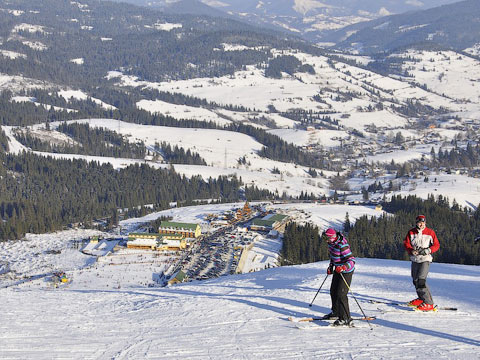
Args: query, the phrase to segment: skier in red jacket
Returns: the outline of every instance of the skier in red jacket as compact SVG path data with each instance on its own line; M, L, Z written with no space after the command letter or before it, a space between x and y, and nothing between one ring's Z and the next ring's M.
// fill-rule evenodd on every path
M433 260L432 254L439 249L440 245L434 230L426 227L426 219L424 215L418 215L416 218L416 226L408 231L404 241L405 248L409 255L412 262L411 267L411 273L418 297L407 304L416 308L423 311L435 311L433 300L429 289L426 283L430 265Z

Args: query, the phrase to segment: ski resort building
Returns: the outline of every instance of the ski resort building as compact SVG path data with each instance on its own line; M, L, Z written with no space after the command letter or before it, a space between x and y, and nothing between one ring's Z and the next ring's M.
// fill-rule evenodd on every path
M195 238L199 237L201 234L201 229L199 225L200 224L186 223L174 222L162 221L159 227L159 234L163 235L178 234L184 237Z
M289 217L287 215L277 214L270 214L260 219L257 218L253 220L251 226L250 224L250 229L256 231L265 231L278 230L284 226L287 222Z
M187 245L185 238L179 234L170 234L148 233L130 233L128 236L127 248L132 249L143 249L161 251L177 251L186 249Z
M120 239L100 239L100 241L98 237L92 237L89 243L84 246L81 251L85 254L97 256L105 256L115 251L115 247L120 243Z

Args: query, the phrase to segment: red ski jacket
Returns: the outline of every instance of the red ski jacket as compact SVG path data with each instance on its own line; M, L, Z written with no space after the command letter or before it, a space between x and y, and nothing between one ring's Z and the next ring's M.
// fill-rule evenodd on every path
M404 246L410 256L411 261L420 263L427 261L432 262L433 258L431 254L439 250L440 246L438 239L433 229L427 228L427 227L420 232L416 227L409 230L405 238L404 242ZM427 255L414 255L411 253L415 250L420 250L423 249L427 249Z

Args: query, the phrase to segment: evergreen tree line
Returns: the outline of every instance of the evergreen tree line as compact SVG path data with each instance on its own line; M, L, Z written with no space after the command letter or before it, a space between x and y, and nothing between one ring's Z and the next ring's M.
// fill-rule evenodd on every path
M281 265L301 264L315 262L328 259L328 252L325 244L321 240L318 227L309 223L304 225L300 225L294 222L291 222L286 225L281 253Z
M154 100L159 100L167 102L172 104L183 105L194 107L199 107L211 109L219 108L223 108L227 110L239 112L247 112L256 111L256 109L248 108L241 105L234 105L230 104L226 105L218 103L204 99L179 93L173 93L165 91L160 91L156 89L147 88L143 88L139 88L140 93L145 99Z
M258 154L269 159L276 160L283 162L292 162L299 165L310 167L320 168L325 166L324 158L320 155L316 155L302 151L300 148L281 139L279 136L271 134L262 129L240 123L231 123L223 129L238 132L251 136L260 143L264 145Z
M345 222L344 229L354 256L359 257L402 260L410 259L404 248L403 242L409 229L415 226L415 219L418 214L425 214L427 221L427 226L433 229L436 233L440 243L440 248L433 256L435 262L475 265L480 265L480 244L474 244L474 239L480 235L480 209L473 212L457 210L449 206L449 200L441 195L436 199L431 195L426 201L413 196L401 197L400 195L392 197L391 201L384 204L384 210L390 213L377 217L364 215L357 219L352 227L347 215ZM286 227L283 247L281 252L284 264L300 264L328 259L328 254L318 238L318 229L309 224L303 226L292 223ZM311 231L316 231L317 239L312 235Z
M84 119L90 117L99 117L111 115L111 113L99 108L97 104L90 100L82 101L75 100L66 104L62 103L56 95L46 97L42 96L42 103L46 105L54 105L47 108L37 105L32 102L23 102L12 101L12 92L8 90L0 92L0 125L17 126L28 126L41 123L47 123L57 121L66 121L76 119ZM54 109L55 103L61 103L63 108L75 109L75 112L70 112L66 110L62 110ZM35 99L31 92L24 93L25 96L30 96ZM33 93L39 94L43 91L38 90Z
M124 121L146 125L167 126L187 128L200 128L217 129L242 133L252 137L264 146L259 152L259 155L274 160L285 162L293 162L299 165L318 168L324 166L324 159L318 155L314 155L303 151L295 145L288 143L276 135L271 134L262 129L240 123L232 123L221 127L213 122L207 122L195 120L178 120L171 117L157 114L151 114L145 111L136 109L113 110L109 117Z
M306 72L310 74L315 74L315 71L312 65L306 64L302 64L300 60L292 55L283 55L269 60L268 65L265 70L265 76L273 78L282 78L282 71L292 76L297 72Z
M478 210L472 213L468 211L461 211L458 206L450 207L448 198L430 195L426 201L413 196L401 197L400 195L392 197L391 201L384 203L384 210L394 215L384 215L379 218L363 216L358 219L348 233L350 244L356 256L404 260L409 259L402 243L408 230L414 226L416 215L425 214L427 221L427 226L432 228L436 233L440 243L440 250L434 254L434 262L480 265L480 248L472 242L480 233L480 211Z
M247 201L262 200L272 200L278 198L278 194L275 194L265 189L261 189L254 185L253 184L249 186L246 184L244 188L244 196Z
M191 201L195 199L221 199L228 202L239 200L239 189L242 182L235 177L231 178L222 176L205 180L198 175L189 179L168 169L154 169L144 164L130 166L124 169L116 170L109 164L88 163L82 160L56 160L49 157L42 157L29 153L14 155L1 153L3 160L0 164L0 173L2 177L0 184L0 240L15 239L21 238L26 232L41 233L57 230L70 223L77 222L89 224L96 218L110 217L112 213L118 209L137 207L147 204L156 204L156 209L167 209L171 201Z
M340 125L338 120L333 119L322 111L317 111L293 110L295 111L290 111L280 114L283 116L295 121L301 122L304 127L313 126L317 128L320 127L328 129L335 130L339 129ZM315 95L314 98L319 97L319 95Z
M19 142L35 151L40 151L56 153L63 153L122 158L128 158L141 159L145 158L146 150L143 142L131 143L123 136L113 131L102 128L90 128L89 124L71 123L73 124L61 123L57 130L67 135L71 138L71 142L60 144L52 144L51 142L42 140L36 136L32 135L30 131L22 132L16 132L15 137Z
M158 233L159 228L162 221L171 221L173 218L170 216L162 216L154 220L149 223L149 232L154 233Z
M0 156L4 155L9 150L8 139L8 138L3 130L0 127Z
M143 159L146 153L145 146L142 140L136 143L131 143L122 135L110 130L103 128L90 128L89 124L72 123L68 124L64 122L58 126L57 130L69 136L75 141L81 144L81 146L72 146L78 151L84 151L86 155L109 156L120 158L128 158Z
M431 152L432 158L431 160L426 162L432 167L464 167L468 168L480 166L480 147L478 144L474 146L469 142L465 149L457 147L451 149L450 151L439 148L438 153L432 148Z
M419 100L414 101L408 98L405 105L396 106L392 104L390 107L396 112L403 115L407 117L414 117L418 118L424 116L428 116L442 114L448 111L442 108L436 109L428 105L422 104Z
M201 165L208 165L205 161L198 153L190 151L190 149L184 150L185 149L176 145L173 148L169 143L163 142L160 144L156 143L154 148L156 152L161 153L166 161L170 163L178 164Z

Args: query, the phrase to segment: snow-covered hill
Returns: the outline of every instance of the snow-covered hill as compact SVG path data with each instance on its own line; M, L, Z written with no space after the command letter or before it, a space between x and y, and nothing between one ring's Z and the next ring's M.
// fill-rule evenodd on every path
M441 311L434 313L401 312L387 305L369 303L369 300L406 302L415 296L410 277L409 262L359 258L350 296L350 307L354 316L362 316L354 296L367 316L377 316L370 330L364 322L362 328L344 329L322 328L301 331L287 318L326 314L330 310L329 278L317 298L312 308L308 306L325 276L326 262L264 270L259 272L173 286L168 288L148 288L137 283L120 288L116 283L102 282L106 269L94 267L69 273L73 280L69 287L52 289L41 279L0 290L0 310L2 314L0 346L0 357L7 359L135 359L139 358L172 359L357 359L400 359L421 357L427 359L472 359L477 357L480 344L479 322L480 318L479 286L480 272L478 267L433 263L429 283L436 303L441 306L456 306L458 311ZM138 276L138 272L123 272L123 278Z
M403 312L391 306L369 301L404 302L416 297L410 276L410 262L359 258L351 289L350 306L353 316L375 316L371 330L366 323L357 321L359 328L345 329L324 328L300 330L287 318L326 314L330 309L329 278L312 306L308 307L326 276L327 261L304 265L281 267L202 281L195 281L162 288L155 285L152 276L170 263L168 257L141 250L119 250L107 256L96 257L84 254L74 245L93 235L106 235L94 230L67 230L60 232L40 235L28 234L25 241L11 241L0 243L0 334L0 358L5 359L224 359L228 357L234 359L400 359L409 358L468 359L476 358L480 344L479 320L480 267L433 263L428 281L436 304L442 307L457 307L459 311L439 311L435 313ZM340 228L348 211L352 222L363 214L373 216L382 214L371 207L338 205L297 204L263 204L286 213L299 222L310 221L322 228L333 226ZM162 216L172 216L175 221L196 221L202 223L205 215L243 206L239 204L205 205L173 209L151 214L143 218L125 220L121 224L124 230L133 231L141 224ZM261 242L250 250L256 257L272 256L280 250L278 244ZM51 273L59 270L64 271L70 283L52 288ZM447 239L441 239L441 246L448 246ZM479 251L475 244L471 251Z
M336 174L330 171L323 171L324 176L313 177L308 174L308 168L291 163L285 163L260 157L252 152L261 145L243 134L218 130L173 128L133 124L110 119L78 120L93 127L101 127L116 131L129 137L133 141L142 140L149 147L158 142L166 141L173 146L180 146L198 153L208 161L208 166L194 165L174 164L175 171L190 177L200 174L204 179L215 178L221 175L230 176L234 174L246 184L253 184L260 188L281 194L285 192L293 196L299 196L301 192L330 195L332 191L329 179ZM464 207L475 209L480 202L480 179L454 173L448 174L439 170L428 174L430 181L426 182L424 177L417 177L406 179L396 179L395 174L377 174L375 178L353 175L348 181L352 194L346 198L350 201L363 200L360 191L362 187L366 188L375 181L379 181L385 185L390 181L394 182L397 189L388 193L387 198L397 194L406 195L411 194L425 199L432 194L444 196ZM364 158L369 163L381 162L390 163L393 159L398 163L429 156L432 145L419 145L407 150L397 150ZM37 153L42 155L70 159L76 158L101 163L110 163L116 168L122 168L135 163L145 163L145 160L53 153ZM303 141L309 141L308 136L326 136L322 141L329 145L328 138L332 133L325 130L313 133L291 130L282 130L275 133L297 144ZM11 153L18 153L27 149L12 137L12 127L2 127L9 138L9 145ZM171 165L148 160L149 166L166 168ZM243 155L251 163L246 166L237 164L237 159ZM371 200L382 200L383 193L371 194ZM34 133L44 131L42 124L32 128ZM280 169L280 174L271 171L275 168ZM58 123L51 123L52 130ZM333 141L330 145L337 145Z

